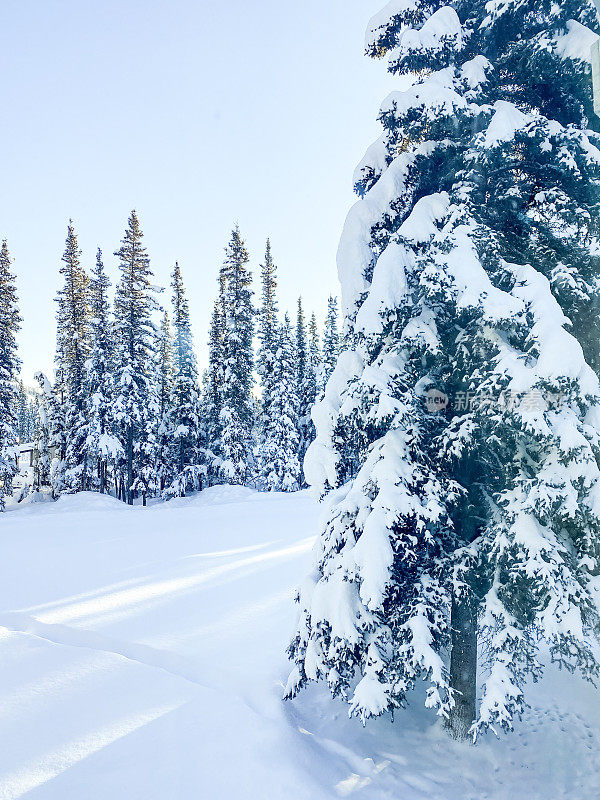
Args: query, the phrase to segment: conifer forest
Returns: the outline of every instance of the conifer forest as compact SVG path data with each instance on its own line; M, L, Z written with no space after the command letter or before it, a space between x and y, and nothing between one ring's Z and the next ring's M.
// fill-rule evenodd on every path
M277 297L277 268L267 238L260 278L262 290L257 306L254 301L249 256L238 226L233 228L218 275L208 340L208 364L200 375L192 336L189 304L180 265L174 262L167 301L163 287L156 286L137 213L132 210L119 248L115 252L120 278L112 294L100 248L90 269L85 268L73 223L69 221L60 271L63 284L57 295L55 368L52 377L36 371L36 387L26 387L19 378L20 365L16 338L22 322L17 302L11 254L4 239L1 254L3 298L5 292L5 409L1 492L0 501L14 494L14 480L19 478L20 450L30 454L31 470L18 484L18 503L31 494L33 500L89 491L109 494L129 504L154 498L168 500L224 483L271 491L296 491L306 485L301 463L315 430L309 414L333 370L339 350L337 299L329 297L322 331L313 312L308 320L299 296L292 326L288 312L280 319Z
M47 66L66 102L58 121L88 115L94 130L80 180L96 167L114 182L112 123L127 137L129 102L148 106L122 165L138 158L148 179L124 192L137 199L109 248L90 247L90 208L98 214L99 241L107 242L106 210L123 198L106 194L101 181L69 200L62 251L47 252L57 233L39 216L44 170L52 181L57 215L64 205L54 165L27 178L32 139L7 136L6 206L0 209L0 799L323 800L352 796L369 800L588 800L600 794L600 0L389 0L307 0L306 9L265 0L253 4L149 3L143 23L125 2L120 31L65 0L88 44L69 40L63 63L76 63L119 111L112 122L65 87L60 59ZM112 62L127 32L141 32L130 61ZM41 188L19 208L16 173ZM146 227L144 209L157 202L166 224ZM201 111L198 137L187 140L183 122ZM128 63L132 80L120 97L114 79ZM60 133L76 160L75 132L61 122ZM218 260L203 254L225 224ZM355 193L344 207L338 165ZM182 242L166 236L172 206ZM25 11L14 8L7 25L26 26ZM32 69L16 59L15 87ZM32 30L45 41L42 4ZM201 99L214 83L217 111ZM338 230L331 221L350 206Z

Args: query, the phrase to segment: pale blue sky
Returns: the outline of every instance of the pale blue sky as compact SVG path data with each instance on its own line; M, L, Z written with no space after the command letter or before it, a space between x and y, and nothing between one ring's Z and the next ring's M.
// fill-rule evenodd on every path
M24 323L20 341L26 381L37 368L51 370L55 332L55 295L68 218L73 217L86 265L92 264L97 246L102 246L111 278L116 278L114 257L131 207L138 209L157 283L167 285L173 262L179 260L189 295L197 348L204 367L209 316L216 289L216 276L232 224L238 221L249 248L255 273L263 255L266 236L270 236L279 272L281 308L293 308L297 295L302 293L306 308L323 316L328 293L338 293L335 254L345 214L353 201L351 172L379 130L375 117L381 100L393 85L383 65L363 57L363 36L369 17L384 5L384 0L229 0L2 0L0 12L2 91L0 237L6 236L15 262Z

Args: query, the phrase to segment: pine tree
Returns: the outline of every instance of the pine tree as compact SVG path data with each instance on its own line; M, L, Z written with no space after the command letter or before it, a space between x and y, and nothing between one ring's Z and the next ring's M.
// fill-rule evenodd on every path
M28 437L26 441L34 446L33 461L34 471L33 476L35 481L36 438L39 425L40 407L40 399L38 391L33 391L32 396L28 404Z
M276 390L275 373L279 334L279 326L277 318L278 308L276 295L277 283L277 269L272 257L270 240L267 239L264 263L261 266L261 281L262 285L261 304L258 314L258 329L259 347L257 355L257 370L261 384L261 394L258 423L257 470L259 485L266 487L271 469L272 454L268 440L268 431L272 429L274 411L273 403Z
M37 372L34 377L40 388L38 403L37 423L34 434L35 462L34 487L37 492L41 492L44 487L49 487L52 482L52 457L51 453L52 441L52 417L55 405L55 397L53 389L47 377L41 372Z
M208 345L208 365L205 388L203 396L203 414L205 421L205 459L207 463L208 473L207 477L209 484L213 485L218 482L221 470L222 438L222 432L221 411L223 406L224 366L224 289L223 280L219 279L219 293L214 305L211 320Z
M62 440L59 445L61 466L56 485L57 493L62 487L62 471L64 466L64 488L71 492L86 488L89 468L87 446L88 426L86 416L86 364L89 353L90 341L88 293L89 280L80 262L81 253L72 221L70 220L62 259L63 265L58 272L64 277L64 283L56 298L58 304L57 319L56 373L55 392L60 394L63 422Z
M305 400L308 411L307 418L303 431L304 439L304 444L302 458L303 460L309 446L314 439L316 434L314 423L312 419L312 410L316 402L318 394L318 380L321 370L321 356L318 327L315 313L313 311L308 324L308 330L307 341L308 353L306 367L305 390Z
M149 258L143 243L143 234L135 211L131 211L120 249L114 253L118 257L121 276L115 295L116 381L116 419L125 456L124 494L127 502L133 504L134 492L141 492L145 500L151 478L148 471L150 456L156 445L152 422L158 416L158 403L154 381L154 352L156 329L152 319L153 312L159 308L155 295Z
M21 364L18 356L16 336L20 328L21 318L19 314L14 275L11 270L11 259L6 240L3 240L0 249L0 512L5 510L5 497L12 494L12 480L18 472L18 407L19 403L18 384L18 376Z
M392 74L413 75L414 85L389 97L379 115L385 131L355 173L359 200L348 216L338 254L348 339L316 414L319 436L308 452L310 482L324 493L332 492L311 585L300 594L301 622L290 651L296 663L287 691L293 694L310 679L326 678L334 695L349 689L350 710L364 719L403 706L418 677L429 681L426 704L447 719L450 732L459 739L493 726L509 730L526 703L526 681L543 673L542 642L558 664L598 677L598 615L590 578L600 570L600 521L595 500L600 489L600 389L594 372L599 344L587 327L597 325L599 263L596 253L600 137L589 130L592 104L588 65L560 44L576 19L598 29L593 7L583 2L458 2L450 6L416 0L388 6L372 21L366 47L370 56L387 57ZM476 706L477 644L484 655L482 700Z
M266 488L271 491L297 491L300 487L301 473L298 455L300 440L299 400L297 387L296 350L289 318L287 314L277 333L277 348L273 376L272 412L268 421L268 426L264 432L263 456L264 464L269 470L265 477Z
M331 296L328 299L328 308L325 323L323 338L322 363L319 379L320 387L322 391L334 369L337 359L339 351L339 337L337 323L337 299Z
M31 434L30 429L30 422L31 416L30 405L25 387L21 379L18 384L17 428L17 434L20 443L29 442Z
M258 336L260 344L257 356L257 371L263 383L267 382L274 367L275 353L277 349L278 327L277 315L278 311L278 305L276 296L277 284L277 268L272 257L270 241L267 238L264 262L261 266L261 282L262 288L260 309L258 313Z
M88 488L98 489L100 493L106 493L108 486L109 465L115 465L122 452L122 447L114 432L115 423L113 407L114 392L112 331L109 316L109 305L108 292L111 285L103 264L102 251L98 247L95 264L89 283L90 354L86 365L85 388L85 416L87 424L87 436L86 447L91 472L88 478Z
M199 400L199 436L198 440L199 452L199 456L204 466L204 477L203 486L211 486L212 460L212 454L209 450L208 423L209 421L207 412L208 408L209 382L209 373L208 368L204 368L200 375Z
M316 396L316 377L313 371L307 338L307 333L301 297L299 296L297 306L296 333L296 380L298 400L299 438L298 458L301 466L308 446L314 437L313 432L314 428L311 418L311 412Z
M138 456L139 468L133 483L133 496L141 495L145 506L148 498L159 496L173 479L176 473L176 467L173 456L172 429L170 420L171 412L171 396L173 381L173 370L172 353L173 339L169 315L164 309L159 325L155 326L150 338L150 358L147 371L147 379L150 390L146 424L134 448Z
M315 313L313 312L309 321L308 328L308 358L307 369L308 379L310 387L309 390L312 400L311 405L313 405L317 396L317 381L321 368L321 353L319 337L318 326ZM314 425L313 428L313 434L312 438L314 438Z
M156 437L158 446L157 463L158 482L162 492L175 475L175 467L171 451L172 426L171 421L171 398L173 387L173 339L168 311L164 310L156 343L157 363L156 375L158 411Z
M196 359L194 352L188 301L185 292L180 268L176 261L172 277L173 301L173 382L170 399L169 421L174 447L174 460L177 478L177 494L184 497L186 492L201 488L202 484L201 476L204 469L200 462L200 400Z
M63 492L74 490L74 486L68 481L66 471L67 466L66 457L67 445L66 422L66 393L64 384L60 381L60 371L53 386L44 375L46 394L43 401L46 419L44 425L48 432L49 483L52 489L52 497L55 501Z
M38 417L38 411L39 403L36 392L28 401L27 414L27 437L26 441L32 442L34 438Z
M221 271L224 290L223 298L224 320L223 353L224 372L222 402L220 417L222 428L221 444L223 464L222 468L227 481L233 484L246 484L251 474L253 461L252 451L253 407L251 396L253 360L252 340L253 334L253 316L251 282L251 275L247 266L249 257L237 225L233 230Z

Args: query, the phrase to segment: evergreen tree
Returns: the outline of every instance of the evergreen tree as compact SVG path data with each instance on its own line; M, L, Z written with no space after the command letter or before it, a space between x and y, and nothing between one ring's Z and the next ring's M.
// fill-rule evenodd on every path
M156 351L157 349L158 377L157 395L159 407L159 411L161 418L166 418L169 414L169 406L171 395L173 388L173 335L168 311L164 309L158 333Z
M28 400L27 441L31 442L33 441L37 424L39 403L36 392L34 393L32 398Z
M34 478L35 480L36 438L39 425L40 405L40 399L38 391L34 391L28 405L28 437L27 442L33 445L34 452L33 456L34 466Z
M298 402L299 434L299 441L298 456L299 462L302 466L305 453L314 436L313 432L314 428L311 418L311 411L316 395L316 378L312 368L311 360L307 340L307 333L301 297L299 297L297 307L296 332L296 379Z
M600 569L598 493L600 489L600 387L590 364L597 365L598 337L589 333L598 322L599 263L596 253L600 136L590 131L592 103L588 64L560 44L575 20L599 29L591 3L460 0L448 6L426 0L388 5L371 23L366 49L374 57L387 56L391 73L414 76L412 86L390 96L379 115L385 131L355 173L359 200L348 216L338 254L348 340L317 411L318 435L307 456L309 481L324 493L332 492L311 585L300 594L301 622L290 651L296 663L287 691L293 694L310 679L327 678L334 695L349 689L350 710L365 719L403 706L418 677L429 681L426 704L445 717L452 735L460 739L491 726L509 729L524 706L527 680L543 673L542 642L553 660L590 678L598 677L598 616L591 581ZM478 642L484 658L482 701L476 702Z
M170 404L173 387L173 339L168 311L164 310L158 334L156 350L157 354L157 392L158 412L156 436L158 445L157 463L158 481L162 491L173 478L175 473L175 468L170 448L172 433Z
M307 374L308 391L312 406L316 400L318 386L317 382L321 371L321 353L319 337L318 326L315 313L313 312L309 321L308 328L308 351ZM312 429L311 442L314 438L314 424Z
M41 492L43 488L52 484L52 457L51 453L52 441L52 416L55 410L56 402L54 391L47 377L42 372L36 372L35 377L40 387L40 393L38 403L37 423L34 435L35 461L34 487L37 492Z
M264 262L261 266L261 283L262 287L261 304L258 314L258 336L260 345L257 356L257 371L263 383L268 383L270 375L273 371L277 347L278 331L278 323L277 319L278 307L276 296L277 284L277 269L272 257L270 241L267 238Z
M297 380L296 350L288 315L286 313L283 325L278 330L278 344L274 366L273 381L272 412L269 418L268 425L264 432L263 457L264 465L270 468L265 480L267 489L271 491L295 491L300 488L301 476L300 463L298 457L300 438L299 402Z
M52 489L52 498L56 500L64 491L73 491L75 487L68 481L66 473L67 466L66 457L67 446L66 425L66 394L64 384L57 379L53 386L44 375L47 385L47 395L44 399L44 405L46 412L46 423L49 435L48 445L49 471L49 478Z
M233 230L221 271L224 290L223 297L224 321L223 354L224 373L220 419L222 429L221 444L223 464L222 469L227 481L234 484L246 485L252 470L252 445L253 407L251 398L253 359L252 341L253 333L253 318L251 276L248 266L249 257L237 225Z
M208 432L208 416L207 412L208 406L209 382L209 371L205 367L200 376L199 399L199 435L198 444L200 457L204 466L204 486L211 486L212 454L208 448L209 443Z
M278 308L276 293L277 286L276 267L272 257L270 240L267 239L264 263L261 266L261 281L262 285L261 304L258 314L258 329L259 347L257 357L257 370L261 383L261 392L258 425L257 470L259 484L266 487L271 469L272 454L268 440L268 432L272 429L274 409L273 405L276 389L275 373L279 334L279 327L277 318Z
M153 422L159 413L154 378L154 353L156 330L151 314L159 308L155 295L149 258L143 243L143 234L135 211L131 211L120 249L115 252L119 260L120 279L115 296L115 309L116 417L124 454L125 479L124 490L126 502L133 504L134 492L141 492L145 501L151 477L148 471L149 461L156 444Z
M302 455L302 466L304 457L309 446L314 439L316 434L314 423L312 419L312 410L316 402L318 394L318 379L321 372L321 356L318 327L315 315L313 311L308 324L306 373L305 384L305 401L307 412L303 432L304 439Z
M297 382L300 387L304 382L306 375L308 359L307 338L307 333L301 295L297 302L296 331L296 362Z
M86 364L85 405L85 415L87 427L87 436L86 447L91 472L88 478L88 487L97 489L102 493L107 492L109 465L115 464L122 453L122 447L114 432L115 422L113 408L114 392L112 331L109 316L109 304L108 293L110 286L110 281L105 271L101 251L98 247L95 264L89 283L90 343L91 349L89 358Z
M170 400L170 427L174 445L174 460L178 482L177 493L184 497L187 491L201 488L201 474L203 469L200 463L200 402L197 365L193 345L189 308L179 266L176 261L172 277L173 301L173 382Z
M12 480L18 472L18 407L19 403L18 384L18 374L21 366L18 356L16 336L20 328L21 318L19 314L14 275L11 270L11 259L6 240L3 240L0 249L0 512L5 508L5 496L12 494Z
M17 428L17 434L20 443L31 441L31 409L26 390L21 379L18 384Z
M85 489L87 484L88 468L86 402L86 364L89 353L90 331L89 327L88 278L80 262L81 253L72 221L70 219L62 260L63 264L59 271L65 281L56 298L58 303L57 320L56 372L55 391L60 398L61 405L62 427L59 458L62 463L57 474L56 490L62 490L62 471L64 467L64 488L70 491Z
M339 338L337 322L337 299L331 296L328 299L328 308L325 323L323 338L322 363L321 372L319 378L320 387L323 390L326 383L332 373L336 363L339 351Z
M144 506L148 496L153 497L165 492L177 473L173 442L173 427L171 421L171 400L173 385L173 336L169 314L163 309L160 324L154 328L151 338L151 355L147 373L148 384L151 388L151 402L148 409L147 423L143 435L135 449L140 453L140 467L133 482L133 493L142 495Z
M222 431L221 412L223 405L224 365L224 289L223 280L219 279L219 294L214 304L209 333L208 350L208 365L205 388L203 396L203 414L205 421L205 437L206 459L208 466L208 482L212 485L218 482L220 476Z

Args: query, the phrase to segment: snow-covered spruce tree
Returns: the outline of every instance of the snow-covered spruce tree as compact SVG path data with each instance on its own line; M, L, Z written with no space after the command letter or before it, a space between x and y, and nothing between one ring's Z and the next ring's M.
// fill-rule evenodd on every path
M345 346L315 414L318 434L305 463L309 482L328 495L328 514L312 578L300 595L300 625L290 650L296 663L287 692L293 694L310 679L326 678L334 694L346 693L351 711L365 719L402 706L419 676L429 681L426 703L445 718L457 739L490 727L509 729L524 705L527 677L541 675L546 646L553 660L588 677L598 676L598 615L591 591L592 576L599 573L600 395L597 376L587 363L597 363L598 264L599 138L588 129L593 123L588 51L597 22L592 3L509 0L502 3L393 0L368 28L367 53L386 58L391 73L414 78L412 85L387 97L379 115L385 131L360 164L354 180L361 198L348 215L338 254L345 320ZM483 696L477 708L475 688L479 639ZM444 392L451 399L446 409L434 403Z
M133 504L134 492L140 491L145 499L150 478L147 469L150 453L156 445L153 426L158 414L158 405L154 375L154 347L156 336L156 329L151 314L160 308L155 298L156 289L153 285L149 258L143 243L143 234L135 210L130 215L120 249L115 252L119 260L120 280L117 286L115 298L115 406L117 427L125 455L125 497L128 504Z
M36 449L35 444L36 436L39 424L40 404L40 397L38 391L32 391L32 396L29 401L28 410L28 437L25 441L34 445L34 466L35 464L35 451ZM35 468L34 470L34 479L35 477Z
M220 481L221 448L222 433L221 412L223 404L224 364L224 287L222 279L219 279L219 294L214 304L209 333L208 350L208 366L202 401L205 436L205 460L207 464L207 481L211 486L216 484Z
M257 428L258 443L256 452L258 485L268 489L267 479L271 471L271 444L268 440L268 431L272 430L274 412L273 403L276 390L275 371L279 337L278 306L276 295L277 284L276 267L272 257L270 242L267 239L264 263L261 266L261 282L262 286L261 305L258 314L258 330L259 346L256 365L261 385L260 411Z
M323 335L322 362L321 372L319 378L319 382L322 389L323 389L334 369L340 349L338 327L338 319L337 298L330 296L328 299L328 306Z
M60 384L52 385L44 373L38 372L34 376L41 390L38 403L38 410L37 421L34 438L35 449L37 453L36 484L38 491L45 485L52 487L52 499L57 499L64 491L69 489L65 482L65 456L66 448L64 387Z
M246 485L252 472L253 458L252 448L253 408L251 396L253 360L252 340L253 334L253 316L251 282L251 274L247 266L249 257L237 224L226 249L226 255L220 274L224 289L223 311L224 315L223 342L222 346L224 370L220 420L222 428L221 441L223 476L228 483Z
M318 326L315 313L312 311L308 326L308 365L307 369L308 375L308 379L311 385L310 389L313 396L313 405L317 395L318 387L317 382L321 367L321 353ZM314 429L313 431L313 439L314 437Z
M268 426L263 432L264 439L262 451L265 468L268 464L270 468L265 478L266 488L271 491L296 491L300 488L301 472L298 452L300 441L299 399L298 394L296 366L296 348L289 318L287 313L277 332L277 348L273 374L273 391Z
M57 474L56 493L62 490L62 474L64 466L64 490L73 492L86 488L89 468L87 447L88 423L86 416L86 366L90 345L88 278L81 264L81 254L73 224L70 219L62 260L63 264L59 271L65 282L57 295L57 340L55 361L56 369L55 392L60 399L64 421L63 440L59 446L59 457L61 465Z
M302 467L307 449L315 437L315 427L312 418L312 411L318 395L318 381L321 374L321 358L318 327L315 315L313 311L308 324L307 337L307 352L303 386L303 393L300 398L301 408L300 416L301 420L301 433L300 462ZM307 484L303 476L303 485Z
M32 392L32 396L28 401L28 420L27 433L29 442L33 441L38 420L39 399L36 392Z
M298 386L302 385L305 379L308 362L307 332L304 313L301 296L299 296L297 302L296 324L295 331L296 346L297 378Z
M316 374L321 359L320 340L319 336L318 325L315 313L312 311L308 326L308 338L309 360Z
M18 441L23 442L29 441L26 438L28 430L29 413L27 396L23 382L20 379L18 383L17 412L16 416L17 420L16 426Z
M34 488L37 492L41 492L43 488L51 486L52 455L51 457L52 435L52 415L56 404L56 400L53 388L44 373L38 371L34 376L40 388L38 403L37 423L34 434L35 462L34 467Z
M155 380L158 409L158 414L155 422L157 447L157 463L156 467L158 483L161 491L170 483L174 476L175 472L171 442L172 437L171 416L171 409L170 404L173 386L173 339L168 311L164 310L157 334L156 347L156 376Z
M19 380L18 385L17 427L17 431L19 442L31 442L33 436L35 421L35 411L33 403L22 380Z
M50 434L49 442L50 466L50 484L52 488L52 497L55 501L64 491L73 492L73 486L67 483L66 468L66 453L67 443L65 427L65 392L63 384L58 382L51 386L51 396L47 399L46 406L48 411L47 416Z
M12 480L18 472L18 425L19 391L18 376L21 364L18 355L16 336L20 328L21 317L19 313L14 274L11 269L11 259L6 240L3 240L0 249L0 512L5 510L5 497L12 494Z
M85 389L85 416L87 428L87 439L86 446L90 469L86 487L95 489L104 494L109 488L109 469L116 464L123 451L119 440L114 433L115 420L113 406L114 390L112 330L109 316L110 308L108 294L110 283L103 264L102 251L98 247L95 266L91 272L89 287L90 354L86 364Z
M169 424L176 478L172 492L184 497L187 492L202 489L202 477L205 470L200 453L200 400L197 365L194 351L188 301L185 292L180 268L177 261L172 275L173 329L173 342L172 346L173 376L171 393L169 403Z
M298 458L300 465L302 465L305 453L314 436L314 428L311 418L311 412L316 396L316 377L313 373L307 338L307 331L301 297L298 297L295 333L296 333L296 379L298 400L299 438ZM301 482L304 486L303 474Z

